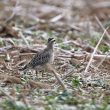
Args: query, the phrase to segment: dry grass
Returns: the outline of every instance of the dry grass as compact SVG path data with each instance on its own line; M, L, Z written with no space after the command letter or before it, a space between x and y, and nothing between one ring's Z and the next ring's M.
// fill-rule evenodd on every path
M27 0L22 0L11 1L5 0L0 2L0 62L0 109L7 110L20 110L18 109L27 110L35 110L39 109L44 110L69 110L88 110L92 109L97 110L109 110L110 108L109 102L110 100L109 96L110 92L110 57L109 53L110 39L109 34L110 30L109 25L109 14L110 10L109 7L110 1L99 0L101 1L96 0L92 1L88 0L67 0L54 0L56 1L48 0L32 0L27 2ZM35 71L28 71L25 75L25 73L18 70L19 66L23 66L25 64L39 51L44 48L45 48L47 40L50 36L56 39L56 43L54 47L55 56L55 60L53 65L55 69L55 73L58 73L60 78L62 79L64 83L63 86L66 87L67 91L63 91L62 87L59 85L51 71L44 71L43 69L39 70L39 74L36 75Z

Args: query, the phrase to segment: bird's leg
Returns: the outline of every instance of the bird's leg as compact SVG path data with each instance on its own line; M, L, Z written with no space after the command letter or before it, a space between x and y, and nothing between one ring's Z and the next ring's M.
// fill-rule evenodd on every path
M41 71L42 75L42 79L44 76L44 70Z
M35 70L36 77L38 77L38 72L39 74L38 70Z
M52 66L51 64L48 64L46 65L49 70L51 70L59 83L63 88L64 90L68 90L67 89L64 84L60 77L59 76L59 75L56 71Z
M44 71L37 71L36 69L36 77L38 77L38 75L40 72L43 79L44 75Z

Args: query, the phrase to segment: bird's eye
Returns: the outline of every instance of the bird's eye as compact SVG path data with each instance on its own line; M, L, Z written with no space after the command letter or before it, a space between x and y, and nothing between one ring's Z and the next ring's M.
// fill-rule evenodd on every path
M48 41L49 42L54 38L49 38Z

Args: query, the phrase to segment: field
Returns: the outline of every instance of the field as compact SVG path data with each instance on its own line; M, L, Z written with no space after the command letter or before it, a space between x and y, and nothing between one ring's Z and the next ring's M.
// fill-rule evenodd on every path
M110 0L0 0L0 110L110 110L110 51L109 53L110 47ZM20 71L19 69L28 63L32 59L35 54L37 54L46 47L48 38L55 38L54 51L54 62L51 64L53 72L50 67L47 69L42 66L38 69L36 75L36 70L29 69L28 71ZM63 84L56 79L54 73L57 73Z

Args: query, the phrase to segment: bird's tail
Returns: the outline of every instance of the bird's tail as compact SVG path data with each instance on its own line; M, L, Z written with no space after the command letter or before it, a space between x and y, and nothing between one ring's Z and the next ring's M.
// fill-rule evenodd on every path
M24 66L19 68L20 71L23 71L28 69L28 65L26 65Z

